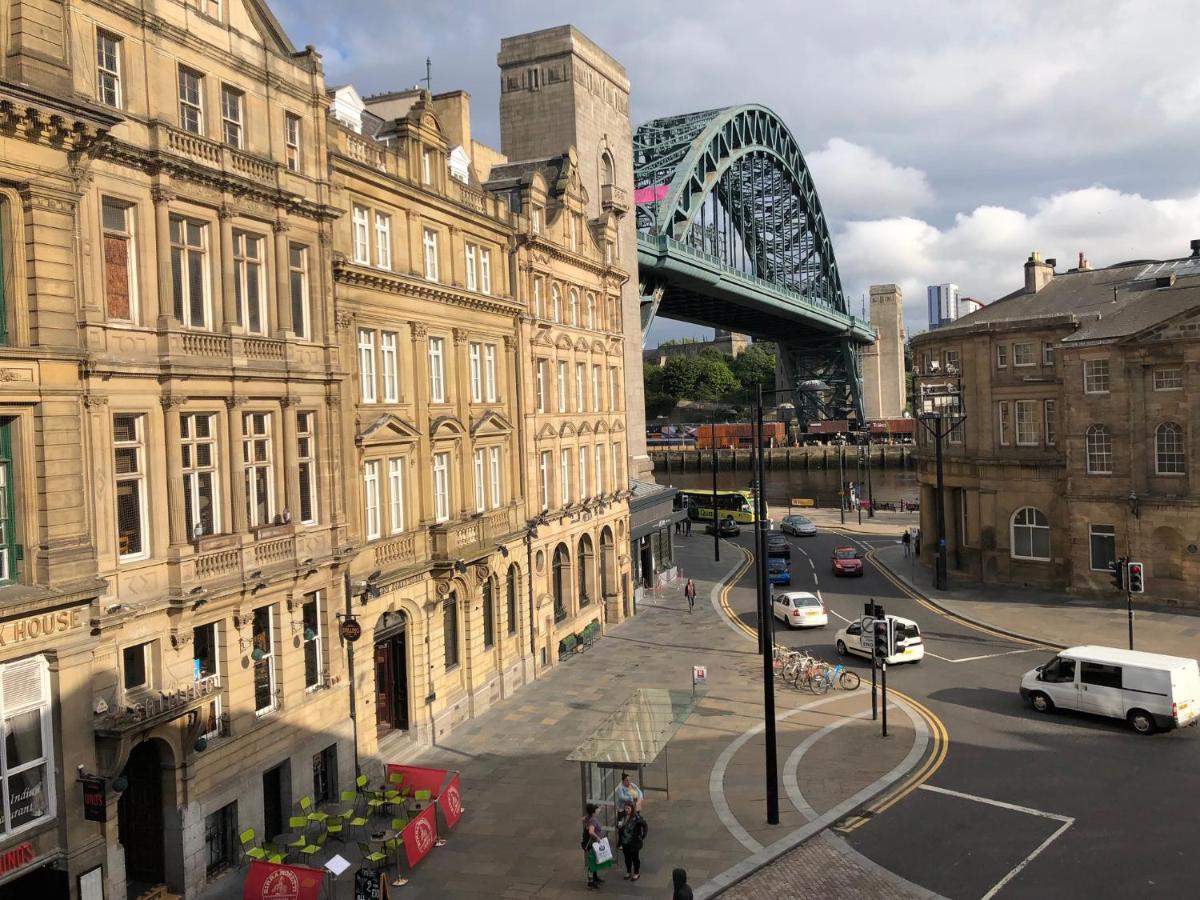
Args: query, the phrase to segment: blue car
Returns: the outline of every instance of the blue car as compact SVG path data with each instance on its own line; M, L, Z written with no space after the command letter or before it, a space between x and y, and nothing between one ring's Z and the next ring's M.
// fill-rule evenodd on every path
M775 585L790 585L791 580L788 560L776 557L772 557L768 559L768 579L770 584Z

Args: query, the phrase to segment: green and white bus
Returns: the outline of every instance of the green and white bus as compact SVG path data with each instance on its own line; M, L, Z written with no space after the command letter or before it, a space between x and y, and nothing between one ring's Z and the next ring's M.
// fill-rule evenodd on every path
M753 500L753 492L748 490L719 490L715 492L718 519L723 520L728 517L741 524L752 524L755 520ZM713 505L714 491L694 490L680 490L679 495L688 510L689 518L696 521L711 521L713 517Z

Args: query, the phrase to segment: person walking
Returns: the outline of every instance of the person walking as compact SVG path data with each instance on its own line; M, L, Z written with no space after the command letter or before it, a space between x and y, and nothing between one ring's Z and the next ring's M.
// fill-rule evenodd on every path
M692 530L692 521L689 515L689 518L685 519L684 522L685 535L690 537Z
M696 587L693 580L689 578L685 587L685 596L687 599L690 613L694 609L696 594Z
M685 869L681 868L675 868L672 873L673 885L673 891L672 900L693 900L693 893L691 888L687 883L687 873Z
M631 804L626 804L618 823L619 845L623 854L627 871L624 879L636 881L640 878L640 853L649 829L646 821Z
M901 542L903 546L903 555L906 559L910 556L911 550L911 543L912 537L909 530L905 529L902 534Z
M597 863L593 846L605 837L597 814L598 806L593 803L587 803L585 807L585 815L582 821L583 827L581 839L581 844L585 857L585 866L587 873L587 884L589 888L598 889L603 882L599 875L599 871L611 865L611 860L605 863Z

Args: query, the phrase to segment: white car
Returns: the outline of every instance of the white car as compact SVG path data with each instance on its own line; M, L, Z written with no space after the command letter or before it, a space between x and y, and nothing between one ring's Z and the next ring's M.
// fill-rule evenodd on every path
M897 636L897 652L885 660L889 665L910 662L916 663L923 659L924 653L923 642L919 626L911 620L888 614L887 618L895 621ZM839 630L835 636L835 648L838 654L844 656L850 653L870 658L873 652L873 619L866 619L851 623ZM864 621L868 625L864 629Z
M812 593L800 591L775 593L773 597L772 606L775 617L784 621L792 628L826 626L828 622L828 613L822 601Z

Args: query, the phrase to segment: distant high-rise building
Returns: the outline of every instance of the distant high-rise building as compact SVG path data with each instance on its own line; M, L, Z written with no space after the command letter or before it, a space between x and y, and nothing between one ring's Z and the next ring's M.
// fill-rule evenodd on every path
M928 323L931 330L959 319L959 287L952 283L936 285L927 286L928 309Z

